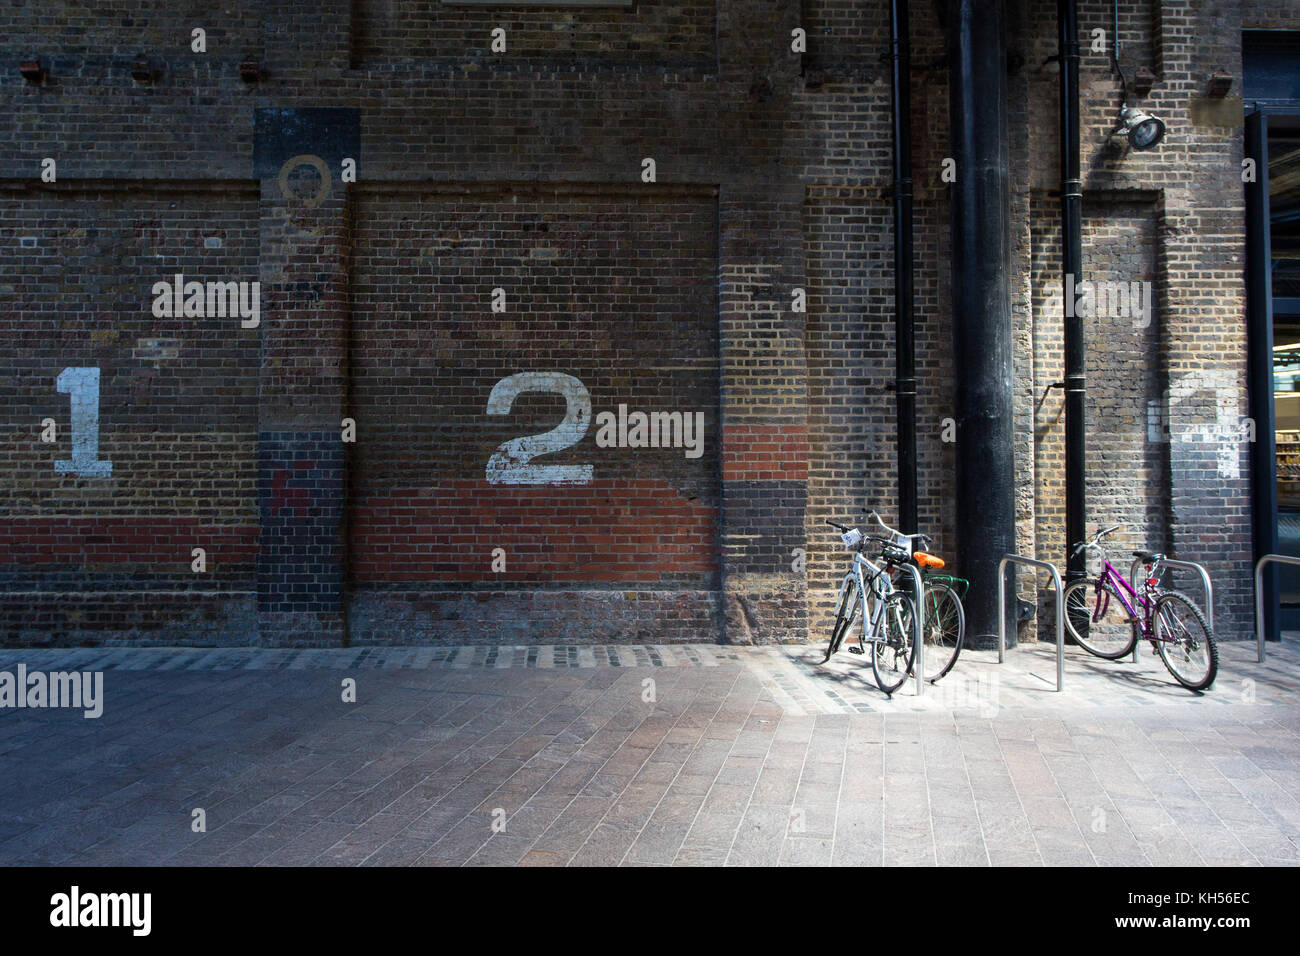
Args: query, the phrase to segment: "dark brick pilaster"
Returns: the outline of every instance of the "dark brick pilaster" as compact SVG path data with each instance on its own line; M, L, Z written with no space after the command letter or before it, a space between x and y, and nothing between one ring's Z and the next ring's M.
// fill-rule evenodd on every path
M805 519L808 471L807 367L805 348L805 314L792 312L791 290L804 285L802 254L802 188L725 190L720 197L720 320L723 511L722 536L726 640L739 643L803 640L807 624L806 573L795 570L796 549L806 548Z
M259 395L258 492L261 529L257 567L259 630L264 644L346 644L343 592L346 559L345 520L346 468L340 425L346 414L347 388L349 206L345 189L338 179L341 154L355 151L355 110L271 111L259 117L256 165L261 183L261 269L263 312ZM282 185L281 169L288 158L307 154L320 161L297 166Z

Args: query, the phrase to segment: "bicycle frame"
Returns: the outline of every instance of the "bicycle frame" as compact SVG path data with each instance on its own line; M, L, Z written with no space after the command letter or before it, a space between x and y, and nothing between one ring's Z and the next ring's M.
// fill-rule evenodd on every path
M846 575L846 582L857 588L859 596L859 614L861 618L861 631L859 642L864 645L869 642L875 642L884 608L884 599L893 589L892 583L884 569L879 568L859 552L854 557L852 572ZM870 581L865 580L863 574L864 565L871 573ZM871 613L867 613L868 603L871 603Z
M1130 619L1137 620L1140 638L1156 642L1152 624L1153 602L1144 595L1139 593L1133 586L1110 562L1103 554L1103 571L1099 574L1095 587L1099 587L1103 581L1110 583L1116 596L1124 607ZM1105 614L1109 606L1110 593L1099 589L1099 597L1092 618L1094 624ZM1142 606L1141 616L1126 595L1125 591ZM1162 636L1158 640L1171 644L1175 639ZM1100 599L1100 595L1105 595L1105 602Z
M863 652L868 641L872 644L873 666L878 684L888 695L899 688L902 681L888 688L877 667L881 646L888 646L897 651L910 646L907 673L914 673L917 696L923 693L924 656L925 584L919 569L908 559L914 554L913 541L929 541L927 535L901 535L888 529L875 513L869 513L889 534L881 553L879 565L862 554L867 542L860 530L828 520L827 524L837 529L845 546L855 552L850 571L845 575L840 593L835 630L823 663L842 645L843 638L852 634L853 619L845 620L841 617L848 609L849 587L855 587L859 605L852 611L852 616L862 615L859 645ZM900 566L910 575L914 588L912 595L894 586L892 575ZM900 538L907 541L906 549L898 542ZM898 632L897 640L892 636L895 625ZM902 602L891 601L895 597L905 598ZM899 664L896 654L894 664Z
M927 569L921 571L928 588L930 582L946 585L954 590L960 599L964 599L969 588L969 580L943 572L935 573Z

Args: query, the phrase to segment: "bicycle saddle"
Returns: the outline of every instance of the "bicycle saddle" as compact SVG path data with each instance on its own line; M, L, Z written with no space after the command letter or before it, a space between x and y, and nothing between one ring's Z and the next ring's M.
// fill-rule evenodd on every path
M1163 560L1165 556L1161 553L1150 552L1146 551L1134 551L1132 555L1146 563L1153 563L1160 560Z
M939 569L944 567L946 563L941 557L924 552L919 551L913 553L912 557L916 564L923 568L930 568Z

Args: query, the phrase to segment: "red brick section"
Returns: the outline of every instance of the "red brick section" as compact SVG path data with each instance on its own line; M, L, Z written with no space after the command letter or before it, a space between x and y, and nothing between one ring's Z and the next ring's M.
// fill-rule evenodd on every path
M360 500L349 512L349 569L352 582L626 582L652 585L705 580L717 570L715 507L688 499L664 480L604 479L579 488L493 486L481 481L452 481ZM492 549L499 547L505 551L506 572L491 571Z
M148 518L95 516L82 518L9 518L0 523L0 566L18 565L101 566L119 570L167 570L190 576L193 548L204 548L209 569L251 571L256 557L258 526L215 526L195 519L154 517Z
M782 480L807 480L809 447L806 428L795 425L768 425L752 423L738 423L727 428L722 470L723 481Z

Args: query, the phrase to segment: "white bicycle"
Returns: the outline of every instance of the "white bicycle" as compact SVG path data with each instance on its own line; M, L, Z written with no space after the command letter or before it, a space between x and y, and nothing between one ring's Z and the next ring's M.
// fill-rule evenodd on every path
M912 668L917 644L921 638L921 626L914 599L911 595L894 587L891 575L911 560L910 540L927 538L923 535L904 536L893 534L907 543L888 538L865 536L856 528L850 528L828 520L827 524L839 530L845 547L854 552L852 566L845 576L838 596L835 622L823 663L838 651L850 629L859 624L858 647L849 647L852 653L863 654L869 642L872 649L872 667L877 684L886 695L892 695L905 681ZM863 554L869 542L880 543L879 563L874 563Z

